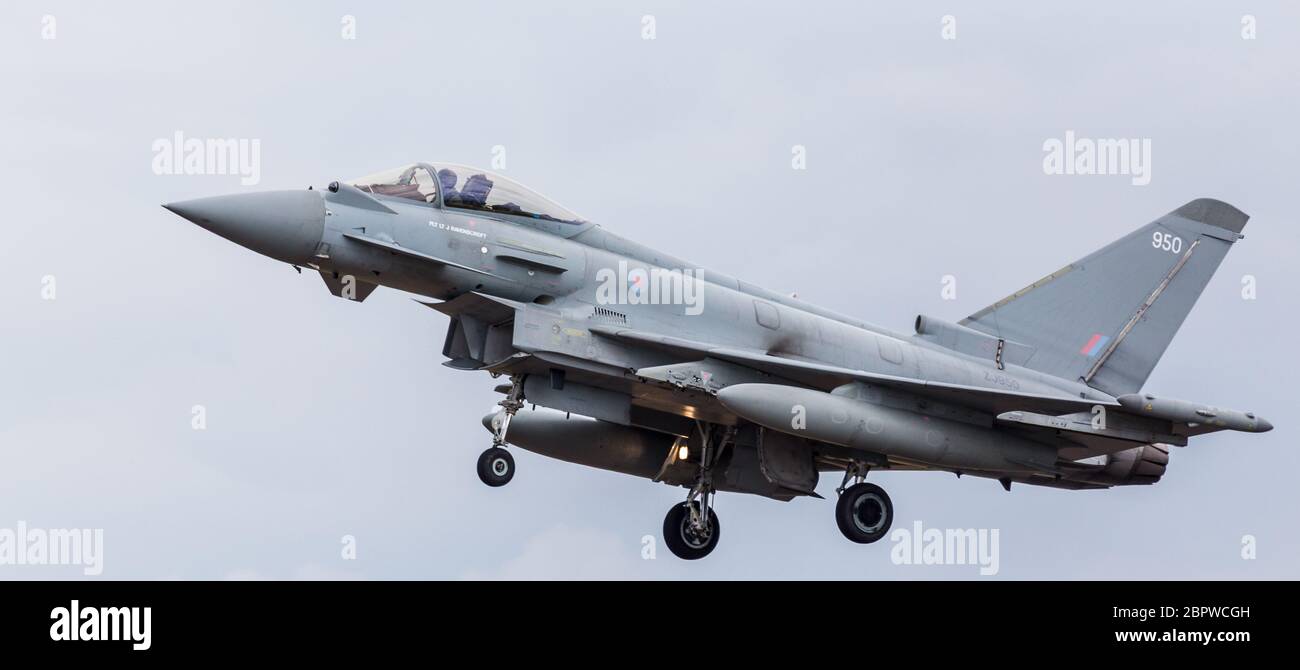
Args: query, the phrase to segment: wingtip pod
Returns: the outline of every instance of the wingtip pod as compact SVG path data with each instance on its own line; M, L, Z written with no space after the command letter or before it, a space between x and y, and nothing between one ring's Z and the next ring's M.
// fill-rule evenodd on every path
M1211 198L1200 198L1189 202L1170 213L1193 221L1219 227L1240 234L1250 217L1239 209L1225 202Z

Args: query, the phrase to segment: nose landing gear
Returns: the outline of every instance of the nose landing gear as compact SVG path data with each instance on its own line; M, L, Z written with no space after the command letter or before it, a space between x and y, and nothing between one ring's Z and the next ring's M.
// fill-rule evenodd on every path
M499 404L504 410L494 422L493 445L479 456L477 466L478 476L483 483L492 487L500 487L510 482L516 472L513 458L505 448L508 428L512 417L523 405L523 375L513 375L511 379L511 387L506 397Z

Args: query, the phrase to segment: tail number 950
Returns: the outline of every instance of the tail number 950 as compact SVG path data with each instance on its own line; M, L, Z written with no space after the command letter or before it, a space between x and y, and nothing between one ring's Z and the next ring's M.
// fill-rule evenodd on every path
M1157 231L1153 235L1152 247L1177 254L1181 252L1183 241L1181 237Z

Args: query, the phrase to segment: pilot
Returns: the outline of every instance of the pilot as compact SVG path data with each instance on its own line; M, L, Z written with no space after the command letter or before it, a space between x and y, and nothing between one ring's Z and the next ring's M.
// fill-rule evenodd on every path
M488 196L494 184L494 183L483 174L477 174L468 178L460 194L462 201L468 205L478 207L484 207Z
M461 199L460 193L455 187L458 177L455 172L447 168L444 168L438 171L438 177L443 193L443 200L445 204L452 204L459 203Z

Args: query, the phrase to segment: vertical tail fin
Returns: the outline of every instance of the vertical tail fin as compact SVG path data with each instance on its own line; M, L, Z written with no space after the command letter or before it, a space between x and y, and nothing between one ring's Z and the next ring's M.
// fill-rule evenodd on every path
M1139 391L1232 244L1238 239L1249 217L1229 204L1214 199L1197 199L961 321L962 325L1035 349L1025 366L1058 377L1076 379L1112 395Z

